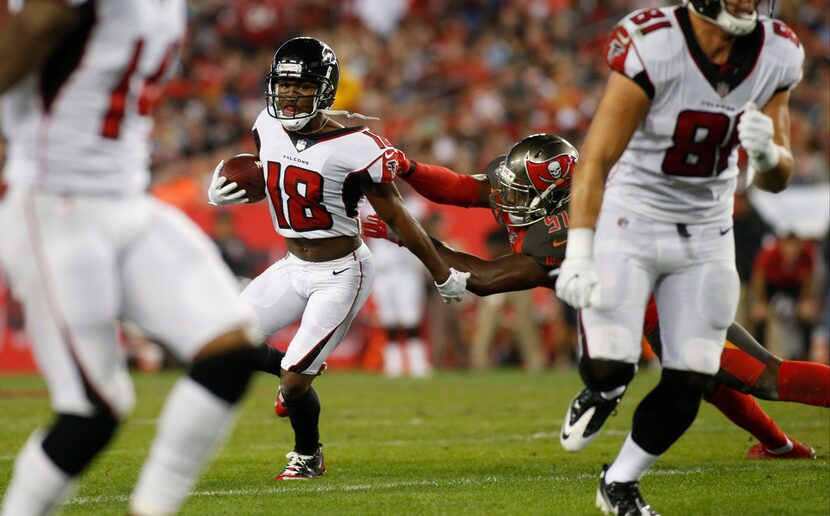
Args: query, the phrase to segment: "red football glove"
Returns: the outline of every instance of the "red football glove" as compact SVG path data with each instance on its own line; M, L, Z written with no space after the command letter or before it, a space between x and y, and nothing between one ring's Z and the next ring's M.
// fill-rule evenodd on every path
M372 214L362 221L362 235L369 238L375 238L387 240L401 246L402 244L398 236L378 215Z

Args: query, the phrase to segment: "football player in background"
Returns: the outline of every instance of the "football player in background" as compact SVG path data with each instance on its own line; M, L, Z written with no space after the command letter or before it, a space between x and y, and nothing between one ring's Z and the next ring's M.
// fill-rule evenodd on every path
M602 511L623 514L657 514L642 498L638 483L643 474L690 427L719 367L724 340L736 313L739 289L731 215L738 173L738 144L747 152L757 187L774 193L786 187L794 165L790 149L789 95L802 76L803 49L793 31L782 22L757 15L759 0L688 0L681 6L638 10L625 17L614 29L605 56L612 71L584 142L579 174L575 176L571 203L569 243L556 284L557 296L581 311L585 351L590 357L582 371L589 389L612 397L630 381L640 356L643 317L652 291L660 314L663 369L659 383L636 408L631 431L613 463L602 470L596 501Z
M276 479L307 479L323 475L325 468L318 428L320 401L311 385L326 358L342 340L357 312L370 294L375 268L369 249L360 238L359 205L367 197L377 214L399 233L403 242L425 264L445 302L462 299L467 274L446 266L424 231L407 211L393 182L402 154L386 140L362 126L345 127L329 117L333 114L358 115L329 109L335 100L340 68L335 54L329 46L315 38L301 37L287 41L276 52L267 78L266 105L254 124L253 135L266 176L266 194L275 230L286 239L288 254L253 280L244 290L241 297L257 314L258 331L268 336L300 319L300 326L282 359L279 392L295 433L294 449L287 454L288 463ZM215 171L207 196L213 205L248 203L247 192L222 176L222 161Z
M431 374L432 368L427 347L421 336L421 328L426 308L426 292L423 267L416 257L406 249L381 239L373 239L367 243L373 255L376 266L376 275L372 291L376 314L386 337L382 355L384 373L390 377L398 377L406 375L417 378L425 378ZM422 219L426 211L426 205L422 198L410 192L402 192L407 209L418 220ZM361 218L365 217L367 213L362 213Z
M150 110L175 59L186 24L185 0L150 2L143 0L30 0L12 3L14 15L0 30L0 90L8 154L3 176L10 186L0 205L0 259L17 297L22 300L38 366L48 384L55 418L47 429L34 432L18 455L3 502L3 516L39 515L53 512L72 491L82 471L107 444L134 403L134 391L116 332L119 317L135 320L191 367L188 374L176 383L159 418L157 433L130 502L131 514L175 514L206 463L232 426L234 408L246 389L256 363L251 312L239 298L235 280L209 239L182 213L148 196Z
M491 207L497 221L506 226L515 253L488 260L452 249L436 241L439 251L447 263L470 272L467 289L478 295L541 287L554 288L549 273L558 269L565 256L569 222L567 210L573 168L579 154L567 141L555 136L539 134L527 137L513 146L506 158L501 156L489 162L485 175L462 175L445 168L404 159L399 176L427 198L437 203L468 207ZM706 392L705 398L737 425L750 433L760 441L748 450L749 458L814 458L814 450L787 436L752 398L797 402L822 407L830 407L830 367L816 363L783 360L771 354L736 322L729 329L716 380ZM569 451L580 451L591 442L620 401L626 386L606 398L587 387L575 400L562 427L561 443ZM662 353L658 315L653 299L648 306L643 334L659 357ZM363 225L364 236L396 240L395 236L378 218L369 218ZM580 331L581 356L580 371L584 376L591 359L586 353L584 338Z

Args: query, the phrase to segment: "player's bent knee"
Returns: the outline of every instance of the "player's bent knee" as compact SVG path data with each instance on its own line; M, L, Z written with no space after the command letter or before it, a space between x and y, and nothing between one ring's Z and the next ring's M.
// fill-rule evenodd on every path
M699 338L692 338L684 342L681 347L680 352L676 357L668 354L664 354L663 366L675 370L695 372L707 375L714 375L720 369L720 360L723 347L722 341Z
M673 397L682 398L687 395L693 398L700 396L705 392L711 391L715 383L715 379L713 375L693 371L679 370L664 368L661 377L659 385L663 386L669 391Z
M296 373L284 372L281 378L280 390L284 400L291 400L299 398L306 394L310 390L312 382L316 376Z
M66 414L58 414L55 422L49 430L42 444L43 450L56 466L70 476L77 476L111 440L119 424L118 420L110 413L106 411L99 411L93 417L88 417Z
M583 357L580 361L579 368L582 378L586 386L596 392L606 392L628 384L633 378L636 372L636 365L629 363Z
M704 266L698 287L696 303L697 309L703 320L709 324L715 329L725 331L733 322L736 314L740 292L740 281L734 265L723 262L717 262Z
M262 340L257 340L256 332L252 329L244 327L240 327L220 335L204 345L192 359L193 363L207 359L211 357L221 355L239 349L253 347Z
M221 399L234 404L240 399L246 390L253 372L256 367L258 359L257 350L251 347L246 346L215 355L197 361L192 365L189 375L193 380Z

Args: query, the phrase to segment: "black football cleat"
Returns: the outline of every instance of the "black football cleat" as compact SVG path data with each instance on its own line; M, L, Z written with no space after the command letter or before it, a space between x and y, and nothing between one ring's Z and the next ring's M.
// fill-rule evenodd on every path
M313 455L301 455L294 451L289 452L286 456L289 460L283 472L276 476L274 480L307 480L322 476L326 470L326 464L321 450L322 444Z
M567 451L574 452L580 451L587 447L597 436L606 420L615 410L622 399L622 395L611 400L606 400L592 390L585 388L574 398L569 407L562 425L560 435L561 446Z
M596 497L596 505L603 513L621 516L661 516L644 501L639 489L639 482L635 481L629 482L613 482L608 485L605 481L605 475L610 465L605 464L600 477L600 483Z

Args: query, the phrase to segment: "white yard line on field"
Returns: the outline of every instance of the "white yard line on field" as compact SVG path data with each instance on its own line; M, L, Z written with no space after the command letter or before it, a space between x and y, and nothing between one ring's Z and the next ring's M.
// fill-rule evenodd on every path
M508 477L490 476L479 479L464 478L441 480L420 480L376 483L331 485L321 483L313 486L306 482L286 483L268 489L235 489L227 490L195 491L190 497L250 496L255 495L272 495L298 491L307 492L346 492L417 487L434 487L438 488L456 486L476 486L522 482L572 482L576 480L586 480L598 478L598 474L579 473L574 475L564 475L521 477ZM78 506L108 503L125 503L130 497L123 495L111 496L75 497L65 503L69 506ZM660 476L682 476L699 474L705 472L701 467L684 470L671 469L653 471L649 475ZM744 468L723 468L724 473L729 470L739 471Z

